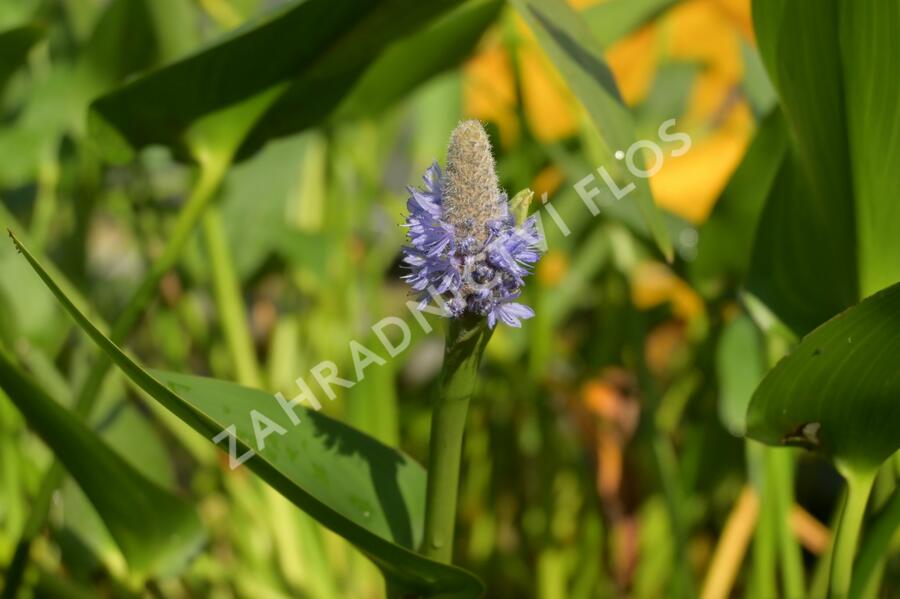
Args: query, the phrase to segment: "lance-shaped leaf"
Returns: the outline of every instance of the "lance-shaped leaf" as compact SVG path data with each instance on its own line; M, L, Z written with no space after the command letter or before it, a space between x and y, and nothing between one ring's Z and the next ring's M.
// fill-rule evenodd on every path
M393 592L448 596L473 597L481 594L483 586L474 575L455 567L433 561L413 552L421 541L424 518L425 470L409 457L344 424L297 404L285 410L273 395L222 381L165 373L149 373L117 347L77 309L25 247L13 238L23 255L76 322L131 380L183 421L209 439L220 444L237 463L247 456L243 464L322 524L352 542L381 568Z
M24 416L31 427L54 452L92 503L132 569L142 575L175 573L200 547L204 534L197 514L185 500L172 494L147 478L116 453L92 430L48 396L30 377L22 373L4 351L0 349L0 385Z
M636 146L634 152L629 151L636 140L632 115L622 100L611 71L603 59L601 47L580 15L561 0L513 0L514 4L565 81L581 102L601 136L611 159L615 152L623 152L632 160L636 169L645 169L640 146ZM656 243L665 256L671 260L673 253L671 241L661 213L656 207L646 178L636 176L620 161L611 160L604 166L621 190L632 189L625 197L638 205ZM596 176L596 184L600 186L608 185Z
M849 468L871 470L900 448L900 366L900 283L870 297L815 329L765 377L752 398L747 415L747 435L770 444L795 444L818 450Z
M167 145L181 155L195 158L198 151L195 127L204 117L216 113L227 114L231 106L254 103L252 98L266 95L251 123L229 124L227 117L216 119L215 127L233 144L242 146L243 157L272 138L293 133L317 123L329 114L386 46L417 30L456 4L459 0L420 2L416 0L293 0L265 16L225 36L221 41L184 59L132 81L95 102L89 119L94 136L110 161L128 160L134 150L153 144Z

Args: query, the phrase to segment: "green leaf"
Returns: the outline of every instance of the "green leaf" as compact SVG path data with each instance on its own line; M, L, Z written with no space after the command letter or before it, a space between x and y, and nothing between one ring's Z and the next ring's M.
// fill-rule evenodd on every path
M818 450L848 468L866 471L876 467L900 447L900 371L897 367L897 357L900 353L900 283L870 297L814 330L765 377L752 398L747 415L747 435L769 444L795 444Z
M27 24L5 30L0 32L0 98L2 98L4 89L10 78L14 73L24 62L32 46L44 36L44 28L37 24Z
M766 370L765 366L763 341L759 331L750 317L745 314L741 314L726 325L719 340L716 352L716 371L719 387L719 417L726 429L737 437L745 435L747 409L754 391Z
M69 300L39 263L14 237L15 244L77 323L132 381L192 428L211 440L219 436L227 451L230 431L234 434L236 458L253 448L257 453L244 464L283 495L328 528L352 542L382 569L392 588L413 592L465 597L479 596L483 586L475 576L461 569L431 561L413 552L421 540L426 476L424 470L410 458L348 426L302 406L294 407L300 422L296 426L271 394L222 381L168 373L148 373L99 331ZM258 427L274 426L284 428L285 434L272 433L258 442L254 421Z
M779 96L782 109L793 134L794 146L791 157L782 166L760 221L748 283L749 290L763 301L778 317L797 333L804 334L837 312L859 300L853 203L838 42L839 11L836 2L810 4L780 0L761 0L753 4L753 16L762 58Z
M900 280L900 237L897 233L900 220L900 181L896 169L900 159L900 81L896 74L900 68L900 3L871 0L844 0L841 4L840 39L831 42L840 48L843 67L843 95L846 107L850 157L854 198L856 205L856 233L858 241L858 259L861 295L866 296Z
M100 515L132 569L141 574L172 574L200 548L204 535L199 519L191 506L185 500L170 493L147 478L111 449L91 430L71 413L60 406L15 366L4 351L0 351L0 384L34 430L53 451L73 477Z
M900 157L900 84L893 75L900 63L900 42L895 33L900 20L900 5L872 0L815 3L759 0L753 4L754 23L763 60L776 89L794 141L794 164L781 173L782 191L769 201L783 206L767 208L759 229L764 233L757 245L770 244L776 236L764 232L777 229L778 249L761 250L759 263L754 256L755 281L750 285L752 291L768 277L783 280L760 293L774 313L803 333L843 308L900 279L900 239L895 232L900 213L896 200L900 184L892 169ZM783 283L798 276L806 280L791 290Z
M617 151L626 152L635 141L633 117L623 102L611 72L602 55L602 49L579 14L561 0L512 0L518 11L525 19L541 45L568 85L583 105L606 145L610 157ZM671 260L673 256L672 244L660 211L655 206L647 179L633 175L621 162L609 160L605 167L621 189L633 183L634 189L626 198L635 202L640 209L655 242L667 259ZM635 152L635 166L643 168L641 152ZM603 188L604 184L598 177L597 185Z
M443 0L425 3L412 0L311 0L304 2L295 0L230 34L217 43L193 55L134 80L95 102L90 119L93 135L111 161L128 161L133 151L152 144L166 145L182 156L197 156L196 126L206 116L267 96L248 123L229 123L230 117L216 117L213 127L231 143L244 146L241 155L246 155L270 139L293 133L317 123L331 112L373 61L391 41L412 32L459 1Z
M827 205L832 218L829 223L837 234L852 244L852 228L843 227L843 223L853 223L853 214L840 59L837 35L839 22L838 2L808 3L779 0L757 0L753 5L753 17L761 54L772 81L778 92L783 110L794 133L799 156L813 186L818 202Z

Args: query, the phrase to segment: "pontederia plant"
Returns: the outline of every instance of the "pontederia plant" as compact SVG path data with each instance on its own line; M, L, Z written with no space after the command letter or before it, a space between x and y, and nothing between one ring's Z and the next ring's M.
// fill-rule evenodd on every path
M437 560L451 562L461 448L467 412L483 350L498 320L516 328L535 314L530 308L518 302L529 267L539 260L542 239L534 216L518 222L510 209L508 198L499 186L488 136L479 121L469 120L459 124L451 135L445 174L435 162L426 172L424 189L410 188L407 223L410 243L404 250L404 261L411 272L405 278L426 304L434 297L442 302L449 318L440 391L432 417L423 554Z

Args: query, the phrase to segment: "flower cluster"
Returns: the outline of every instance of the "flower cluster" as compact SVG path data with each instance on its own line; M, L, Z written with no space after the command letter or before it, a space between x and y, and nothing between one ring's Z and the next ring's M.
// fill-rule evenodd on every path
M499 187L488 137L478 121L471 120L460 123L451 136L445 173L434 163L424 174L424 189L409 188L407 227L409 243L403 250L403 260L410 273L403 277L427 304L433 292L441 294L451 317L458 317L468 313L486 317L492 329L498 320L515 327L521 326L520 320L532 317L535 313L528 307L515 301L520 295L529 267L539 259L542 239L534 217L527 218L518 227L510 211L507 196Z

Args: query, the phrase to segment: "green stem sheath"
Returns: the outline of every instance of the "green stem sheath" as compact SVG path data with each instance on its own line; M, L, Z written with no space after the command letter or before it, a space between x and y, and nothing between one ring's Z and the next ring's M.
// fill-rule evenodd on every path
M461 454L468 407L477 379L477 373L484 349L492 333L485 325L483 319L463 318L449 320L443 369L439 396L433 408L428 471L424 543L421 552L427 557L445 563L452 561Z
M867 503L874 481L876 470L863 470L841 469L847 481L847 498L843 508L835 535L830 581L829 599L845 599L849 596L854 558Z

